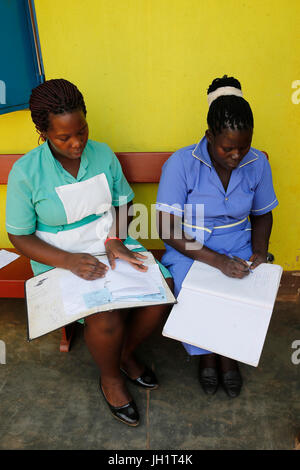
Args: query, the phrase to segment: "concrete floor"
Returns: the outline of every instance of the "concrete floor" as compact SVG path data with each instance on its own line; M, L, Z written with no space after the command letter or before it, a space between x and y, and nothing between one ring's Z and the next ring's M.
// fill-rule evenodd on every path
M244 379L244 387L240 396L232 401L221 388L213 398L204 395L197 381L197 357L188 358L181 344L157 334L140 349L140 357L154 368L160 380L160 389L150 392L128 385L140 409L141 421L137 428L130 428L113 418L98 391L98 372L85 346L83 339L83 328L79 323L70 353L59 353L60 330L29 343L26 342L26 317L24 301L20 299L0 299L0 339L6 342L6 364L0 366L0 449L69 449L136 450L266 449L294 449L296 435L300 429L300 365L292 364L292 342L300 339L299 303L276 303L268 334L259 366L256 368L242 364L241 369Z

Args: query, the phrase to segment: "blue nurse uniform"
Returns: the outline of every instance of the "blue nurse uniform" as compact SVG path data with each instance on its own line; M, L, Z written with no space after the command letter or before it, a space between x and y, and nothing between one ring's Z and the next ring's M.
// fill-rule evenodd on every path
M173 214L182 218L182 225L185 232L207 247L221 254L237 256L248 261L252 254L251 239L251 226L249 215L262 215L269 212L277 206L278 202L274 191L270 166L264 153L253 148L245 155L237 168L232 171L228 186L226 191L211 161L207 146L207 140L205 136L196 146L192 145L176 151L163 166L158 192L156 206L157 210ZM166 252L162 259L162 263L167 267L173 276L176 297L179 293L183 281L191 265L194 261L165 243ZM184 343L187 352L192 355L209 353L210 352Z

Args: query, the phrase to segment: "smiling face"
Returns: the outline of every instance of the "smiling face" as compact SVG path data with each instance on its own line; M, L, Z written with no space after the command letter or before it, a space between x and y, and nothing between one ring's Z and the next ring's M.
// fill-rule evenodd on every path
M208 151L214 166L222 169L231 170L235 169L250 149L253 133L253 129L240 130L224 129L222 132L215 135L209 130L206 131L206 136L208 143Z
M89 131L87 122L84 114L82 110L78 110L73 112L55 115L51 113L49 115L49 127L46 133L42 136L49 141L50 147L54 155L58 160L62 160L66 159L71 160L76 160L80 158L87 143Z

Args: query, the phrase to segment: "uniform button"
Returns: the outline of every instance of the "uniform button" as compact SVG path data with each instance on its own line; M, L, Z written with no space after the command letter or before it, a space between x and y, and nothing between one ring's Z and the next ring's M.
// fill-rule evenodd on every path
M226 196L225 200L227 201L228 199Z

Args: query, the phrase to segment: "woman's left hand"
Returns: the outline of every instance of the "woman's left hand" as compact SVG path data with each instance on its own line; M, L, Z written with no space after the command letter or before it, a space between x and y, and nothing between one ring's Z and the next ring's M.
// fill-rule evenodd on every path
M148 258L140 253L133 252L128 249L120 240L116 239L112 239L107 241L105 245L106 249L106 253L108 258L109 263L112 269L114 269L116 265L115 260L119 258L129 262L134 268L140 271L144 272L148 270L148 267L144 265L142 259L146 259Z
M249 267L251 270L254 269L261 264L267 262L267 255L264 255L260 253L252 253L254 254L250 257L249 261L253 262L252 263Z

